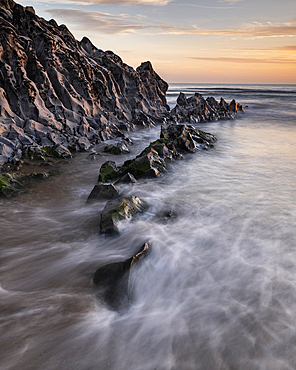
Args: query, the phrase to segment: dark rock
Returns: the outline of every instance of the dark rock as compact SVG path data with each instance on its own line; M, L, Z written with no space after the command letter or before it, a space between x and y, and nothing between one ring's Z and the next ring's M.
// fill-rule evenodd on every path
M87 200L87 202L98 200L108 199L112 199L118 196L119 192L117 188L112 184L104 184L103 183L95 185L89 196Z
M114 185L121 184L136 183L137 181L133 175L128 172L129 173L127 173L114 183L116 184Z
M181 106L186 106L188 104L186 95L183 93L181 91L177 99L177 104Z
M58 157L65 158L71 158L72 156L71 152L66 147L62 145L59 145L53 148L53 155Z
M139 250L136 254L124 261L112 263L103 266L96 271L93 278L93 282L96 289L98 297L104 300L104 301L110 309L115 310L126 308L131 299L131 295L128 289L129 275L131 268L149 253L151 247L150 242L146 242Z
M168 146L172 145L175 156L179 151L184 152L194 152L199 149L207 149L217 140L215 136L211 134L195 129L193 126L184 124L180 125L171 124L161 125L161 131L160 138L166 139Z
M122 142L119 142L114 145L109 145L104 148L104 152L115 155L125 154L130 153L130 151L127 146L125 142L121 141Z
M213 121L220 119L233 119L237 111L237 104L234 99L229 105L222 97L219 104L214 97L209 97L205 100L200 93L196 93L188 99L184 93L180 93L177 99L177 105L172 110L169 117L170 121L174 120L180 123L184 122L195 123Z
M138 109L135 109L133 112L133 123L137 126L151 127L155 126L155 123L153 119L149 117L149 115Z
M229 105L229 108L232 112L237 113L237 104L235 100L233 99Z
M80 150L85 151L89 149L90 149L91 145L91 144L87 137L81 137L79 138L77 143L80 149Z
M237 109L239 112L243 112L244 114L244 109L242 105L241 104L237 104ZM248 108L248 106L245 107Z
M105 234L109 234L118 233L120 228L120 224L122 221L126 221L131 218L134 214L143 212L147 207L147 205L137 197L133 196L125 196L125 197L113 200L107 202L101 216L100 225L100 232Z

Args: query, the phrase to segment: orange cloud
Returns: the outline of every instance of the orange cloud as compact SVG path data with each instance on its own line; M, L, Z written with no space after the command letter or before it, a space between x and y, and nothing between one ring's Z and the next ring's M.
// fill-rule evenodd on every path
M263 26L261 25L252 27L237 29L204 29L195 27L189 28L175 27L167 28L167 33L176 34L191 34L206 35L221 36L225 35L234 36L241 36L249 38L275 37L280 37L289 36L291 37L296 36L296 21L280 25L269 25Z
M107 34L115 34L134 33L145 30L149 30L155 34L170 34L174 35L191 34L210 36L232 36L250 38L296 36L296 20L280 25L266 24L268 25L260 25L256 24L245 28L233 29L204 29L193 26L189 28L177 26L173 26L165 22L152 20L145 17L121 15L117 16L111 14L98 12L63 9L51 9L46 11L54 17L61 18L66 21L72 23L76 29L86 29ZM163 0L155 0L160 4ZM153 0L148 0L152 3ZM143 0L138 0L142 2Z
M252 51L256 52L269 51L276 51L293 52L295 51L296 53L296 45L288 45L284 46L280 46L271 48L225 48L222 50L233 51Z

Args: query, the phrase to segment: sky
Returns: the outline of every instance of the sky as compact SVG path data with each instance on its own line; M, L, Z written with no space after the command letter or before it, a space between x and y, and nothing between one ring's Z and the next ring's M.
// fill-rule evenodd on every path
M25 0L15 1L22 5L34 7L36 14L48 20L54 18L58 24L65 24L79 41L86 35L98 49L111 50L120 56L124 62L136 68L144 61L150 60L157 73L168 82L217 83L225 83L296 84L296 0L60 0Z

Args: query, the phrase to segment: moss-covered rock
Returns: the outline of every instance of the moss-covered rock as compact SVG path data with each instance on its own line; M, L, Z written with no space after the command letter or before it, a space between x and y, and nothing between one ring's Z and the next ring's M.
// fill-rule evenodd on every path
M137 197L133 196L125 196L125 197L113 200L107 202L103 211L101 215L100 226L100 232L105 234L109 234L118 233L120 228L120 223L127 220L131 218L134 214L142 212L147 208L147 205Z
M104 152L107 153L115 155L125 154L130 153L130 151L127 146L124 142L119 142L114 145L108 145L104 148Z
M105 161L107 162L103 163L100 169L100 171L98 181L104 183L111 182L117 179L125 173L123 168L121 167L117 167L116 163L113 161Z
M140 157L147 154L151 151L151 149L155 150L161 158L165 159L170 158L172 158L172 151L168 149L168 145L170 144L170 140L168 140L164 138L162 138L155 140L156 141L150 143L137 157Z
M128 168L128 172L132 174L136 179L143 177L156 177L165 172L166 168L164 160L158 155L157 151L152 148L151 147L148 153L138 157L129 164Z
M0 196L8 198L25 192L29 184L35 181L43 181L51 178L55 176L55 171L50 171L48 172L37 173L23 174L5 174L0 177Z

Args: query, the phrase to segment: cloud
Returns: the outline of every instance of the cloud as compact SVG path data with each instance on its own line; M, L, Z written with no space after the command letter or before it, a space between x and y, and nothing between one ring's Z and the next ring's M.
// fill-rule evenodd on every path
M145 32L149 31L158 34L162 34L181 35L186 34L206 36L233 36L247 38L281 37L288 36L292 37L296 35L296 21L289 22L284 24L272 24L262 25L257 23L241 28L234 29L230 28L222 29L210 29L198 28L197 26L185 27L171 25L165 22L153 20L139 15L135 16L125 15L115 15L100 12L60 9L51 9L46 11L53 17L61 19L66 23L72 24L76 30L85 30L107 34L120 34Z
M231 57L190 57L190 59L201 60L205 61L220 62L236 63L251 64L291 64L295 65L296 63L296 59L288 59L278 58L274 59L260 58L251 58Z
M137 31L146 29L151 26L145 24L143 21L139 22L136 18L130 17L123 15L116 16L108 13L95 12L72 10L51 9L46 11L54 18L60 18L62 14L63 21L73 24L75 29L83 30L94 31L106 34L115 34L134 33Z
M175 0L60 0L54 0L52 2L59 3L63 3L84 4L96 4L115 5L119 5L140 6L165 6ZM48 1L42 1L42 0L38 2L46 2Z
M296 52L296 45L288 45L284 46L280 46L271 48L225 48L222 50L231 51L251 51L256 52L275 51L294 52Z
M217 9L226 10L234 8L233 6L215 6L204 5L192 4L175 4L175 5L183 7L185 6L188 7L192 7L206 9Z
M114 15L107 13L86 11L59 9L51 9L46 11L54 18L64 19L63 22L72 24L76 30L85 30L107 34L121 34L134 33L141 31L155 29L160 30L162 32L171 28L164 23L147 19L138 15L134 16L124 15Z
M296 22L292 23L291 22L281 25L274 25L270 24L266 25L259 25L255 24L254 26L244 28L236 29L204 29L196 27L188 28L182 28L172 27L172 29L167 31L168 33L177 34L193 34L215 36L239 36L247 38L253 38L276 37L280 37L289 36L291 37L296 36Z

